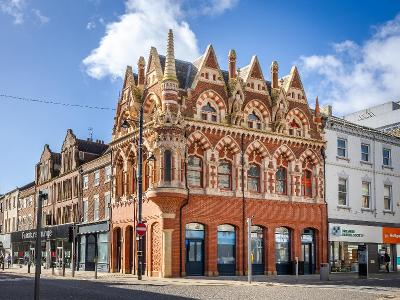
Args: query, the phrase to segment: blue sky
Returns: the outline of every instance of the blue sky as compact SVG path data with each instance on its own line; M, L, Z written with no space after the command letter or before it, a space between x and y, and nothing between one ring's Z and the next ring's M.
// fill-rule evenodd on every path
M0 0L0 94L5 94L68 103L115 108L125 66L129 64L136 68L138 56L142 55L147 59L150 45L156 46L160 53L164 53L167 29L172 27L175 33L177 58L190 60L203 52L209 43L213 43L221 68L226 68L228 50L233 48L237 51L239 67L247 65L254 54L258 55L265 77L269 80L269 67L273 59L279 62L281 76L287 75L292 64L298 64L311 106L317 94L323 104L333 104L335 112L340 115L370 105L400 98L398 79L400 75L400 1L302 1L178 0L147 1L143 0L61 0L57 1L31 0ZM68 128L72 128L78 137L87 139L89 126L94 128L94 139L110 140L114 114L113 110L94 110L16 101L0 97L0 194L34 180L34 166L39 160L44 144L48 143L53 151L59 151Z

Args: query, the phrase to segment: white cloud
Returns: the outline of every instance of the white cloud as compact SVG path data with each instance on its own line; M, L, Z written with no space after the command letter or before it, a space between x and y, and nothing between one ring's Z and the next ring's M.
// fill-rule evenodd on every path
M19 25L23 24L27 17L32 17L32 16L42 24L48 23L50 19L46 16L38 9L34 8L29 11L28 6L29 6L27 0L0 0L0 12L8 15L14 18L14 24Z
M400 14L396 18L382 25L374 27L375 33L361 45L349 40L333 45L333 54L323 55L301 56L300 61L302 69L308 77L314 79L314 84L310 84L310 90L321 99L324 104L332 104L335 111L340 114L344 114L370 106L393 100L400 100L400 86L398 82L400 75Z
M24 21L24 12L26 7L26 3L25 0L4 0L0 1L0 11L4 13L9 15L14 18L14 24L18 25L23 23Z
M146 60L151 46L155 46L160 54L164 54L166 47L166 41L168 29L172 28L174 32L175 44L175 54L177 58L188 60L192 60L198 57L200 54L195 34L191 29L187 19L195 5L203 14L210 14L221 13L235 5L239 0L212 0L195 2L187 0L178 1L170 0L160 0L156 1L140 0L126 0L125 7L125 13L116 21L106 25L106 32L100 42L98 47L91 52L83 61L83 63L89 76L99 79L109 76L113 78L122 77L127 64L135 66L139 56L145 56Z
M203 0L203 8L202 12L205 14L216 15L221 14L227 10L228 10L236 6L239 1L240 0L207 0L209 1Z
M34 14L40 23L43 24L48 23L50 19L46 16L42 14L42 12L38 9L32 9L33 14Z
M96 28L96 23L93 21L91 21L87 23L86 28L87 30L91 30Z

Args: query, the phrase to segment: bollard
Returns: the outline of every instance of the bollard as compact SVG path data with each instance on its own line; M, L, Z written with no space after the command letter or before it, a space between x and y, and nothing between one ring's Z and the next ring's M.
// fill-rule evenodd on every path
M28 274L30 274L30 262L28 262Z
M296 278L297 280L299 277L299 266L298 257L295 257L295 264Z
M93 278L97 279L97 257L94 258L95 268L95 277Z
M55 264L51 263L52 273L53 277L55 274L54 265Z

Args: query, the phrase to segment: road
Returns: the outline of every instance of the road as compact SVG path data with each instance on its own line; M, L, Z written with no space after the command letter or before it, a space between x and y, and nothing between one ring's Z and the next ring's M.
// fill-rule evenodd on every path
M96 280L90 279L78 279L44 276L41 281L41 299L92 299L96 300L105 299L222 299L277 299L281 300L286 299L306 300L315 299L352 299L359 300L393 299L396 295L400 295L400 290L391 284L388 286L377 284L371 286L338 284L298 284L277 282L257 282L250 286L245 282L212 281L202 280L165 280L161 281L150 280L139 282L133 278L112 278ZM32 276L8 273L0 273L0 299L8 300L33 299L34 281Z

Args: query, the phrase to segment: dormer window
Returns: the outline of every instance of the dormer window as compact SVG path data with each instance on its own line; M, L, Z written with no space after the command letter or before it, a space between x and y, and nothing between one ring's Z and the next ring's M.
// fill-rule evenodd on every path
M201 108L201 114L202 120L207 121L217 122L217 111L213 108L209 102L206 105Z
M250 114L249 114L247 119L248 123L248 127L256 129L261 130L261 121L259 117L253 112Z
M294 120L291 121L289 125L289 134L293 136L297 136L301 137L302 135L302 130L300 125Z

